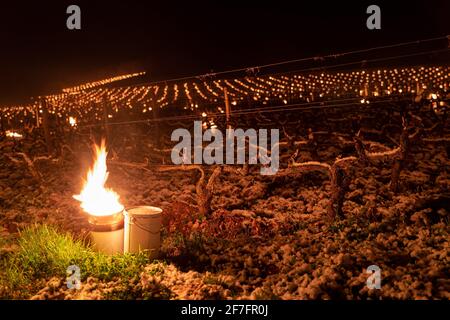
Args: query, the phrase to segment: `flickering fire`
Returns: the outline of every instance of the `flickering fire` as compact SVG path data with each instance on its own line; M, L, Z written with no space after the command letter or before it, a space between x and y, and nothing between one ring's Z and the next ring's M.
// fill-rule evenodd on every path
M77 200L80 201L82 209L89 214L95 216L107 216L115 214L122 211L124 209L123 205L119 202L119 195L111 189L104 188L108 177L106 161L107 155L105 144L103 140L100 146L94 145L94 147L96 154L96 159L93 168L89 170L85 184L80 194L72 196Z
M75 127L77 125L77 121L76 118L72 117L69 117L69 124L73 127Z

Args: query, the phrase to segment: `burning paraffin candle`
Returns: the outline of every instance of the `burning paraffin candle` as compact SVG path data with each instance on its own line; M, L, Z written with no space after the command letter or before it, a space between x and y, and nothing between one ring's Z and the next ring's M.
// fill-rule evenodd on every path
M69 117L69 123L71 127L75 127L77 126L77 122L76 118L72 117Z
M16 132L14 132L9 130L8 129L5 133L7 137L19 139L23 137L22 135Z
M81 207L88 215L88 220L92 228L91 233L91 238L94 247L103 252L108 253L122 253L124 240L123 225L124 219L123 215L124 207L119 200L119 195L111 189L107 189L105 186L108 176L106 161L107 155L104 139L100 146L94 145L96 159L93 167L88 173L83 189L79 195L74 195L75 199L81 202Z

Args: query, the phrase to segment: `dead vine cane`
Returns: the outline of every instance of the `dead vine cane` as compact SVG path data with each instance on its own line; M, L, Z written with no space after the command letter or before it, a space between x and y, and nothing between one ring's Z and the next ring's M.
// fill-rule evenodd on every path
M162 172L175 171L179 171L198 170L200 173L200 177L196 184L196 199L200 215L205 217L211 215L211 203L214 189L214 185L216 180L220 175L222 171L222 166L217 166L214 170L207 181L204 169L199 165L183 165L181 166L173 166L161 167L157 168L157 171Z

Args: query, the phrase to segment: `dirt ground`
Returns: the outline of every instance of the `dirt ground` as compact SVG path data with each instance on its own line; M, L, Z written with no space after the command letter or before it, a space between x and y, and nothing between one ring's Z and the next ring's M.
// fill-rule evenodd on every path
M33 299L105 299L111 291L123 292L123 298L227 299L450 299L449 231L450 169L447 149L441 145L417 147L411 154L412 159L401 172L399 189L396 194L389 189L392 165L388 160L379 164L359 167L352 176L343 206L344 217L329 221L327 210L331 186L328 177L318 172L270 176L260 176L258 168L251 167L247 175L237 169L222 172L215 183L210 216L206 218L199 215L195 200L195 185L199 174L195 171L159 172L149 165L146 169L127 167L113 162L109 165L110 177L107 184L120 195L125 207L140 205L158 206L165 210L160 263L148 265L138 277L125 286L120 280L105 283L90 276L82 285L81 290L68 290L62 278L50 278L39 284ZM78 194L91 159L86 144L55 159L35 159L33 172L18 153L41 154L46 147L30 138L19 142L3 139L0 143L0 236L5 239L15 239L22 228L37 223L55 225L79 238L85 237L89 230L87 219L72 196ZM365 271L371 264L381 267L381 290L370 289L365 285L369 276ZM322 161L331 161L340 151L332 146L325 146L318 151ZM141 147L127 149L127 160L141 158L144 153ZM4 255L16 249L14 244L2 246L1 251ZM298 157L308 161L308 152ZM213 169L205 167L206 174Z

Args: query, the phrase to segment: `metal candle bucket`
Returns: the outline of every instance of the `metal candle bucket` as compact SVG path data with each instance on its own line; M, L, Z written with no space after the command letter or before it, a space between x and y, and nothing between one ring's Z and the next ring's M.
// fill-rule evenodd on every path
M124 211L125 220L124 235L124 253L135 253L146 250L152 259L156 258L159 254L160 242L160 232L162 221L162 211L160 208L148 206L141 206L137 207L131 208Z
M88 221L91 227L90 235L92 244L95 249L101 252L108 254L123 253L124 235L124 217L123 210L115 214L107 216L97 216L89 215Z

